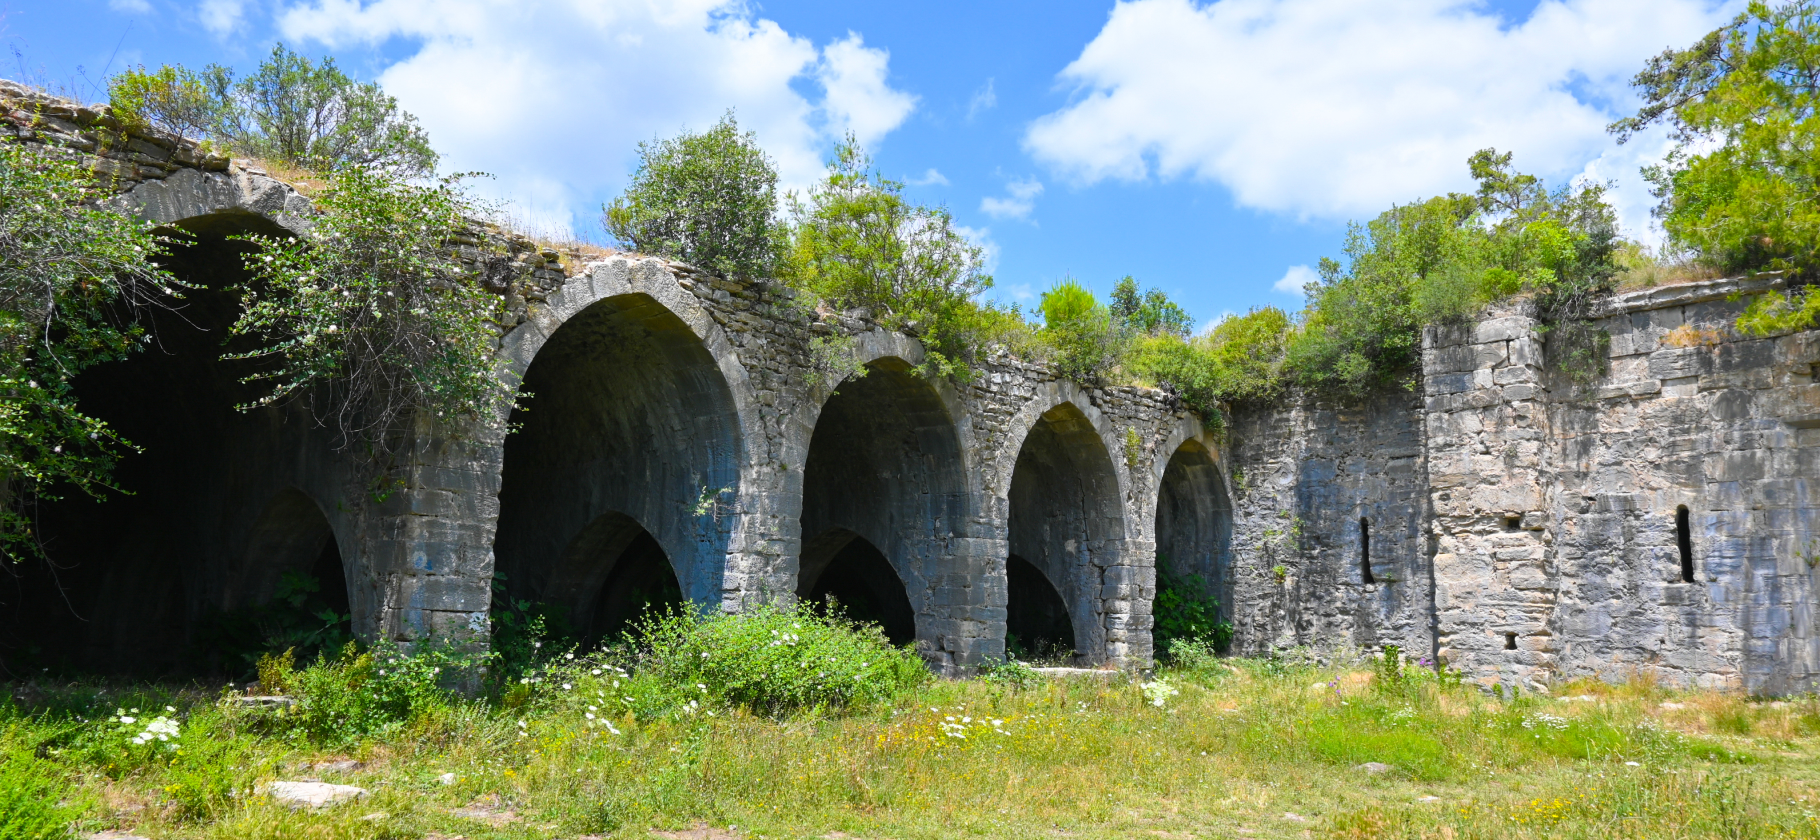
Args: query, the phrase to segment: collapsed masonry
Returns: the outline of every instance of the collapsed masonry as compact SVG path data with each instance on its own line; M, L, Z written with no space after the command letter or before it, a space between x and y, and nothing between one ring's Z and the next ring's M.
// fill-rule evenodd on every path
M499 286L517 322L501 334L500 369L532 394L517 416L453 431L422 424L377 499L335 437L297 406L236 413L242 385L216 357L234 304L218 291L240 272L238 232L302 231L309 200L265 173L156 132L125 132L104 112L1 86L9 134L86 155L116 189L109 206L193 233L169 267L201 289L159 326L160 347L83 375L82 403L146 449L118 470L129 496L48 504L38 517L55 565L21 571L6 594L0 649L13 673L48 666L157 673L182 668L210 616L271 601L288 571L326 579L360 635L409 641L484 633L500 579L513 596L560 604L581 633L612 632L644 601L670 596L729 609L788 598L836 599L947 673L961 674L1006 655L1007 634L1026 646L1073 650L1082 664L1147 665L1157 564L1213 582L1244 654L1302 645L1330 652L1393 645L1459 666L1480 683L1531 686L1587 674L1613 679L1648 670L1668 681L1782 693L1814 687L1819 659L1811 616L1820 514L1808 481L1820 473L1820 333L1747 340L1730 331L1738 293L1773 289L1780 280L1719 281L1620 295L1600 317L1611 338L1609 374L1587 387L1548 370L1533 317L1518 307L1426 335L1420 389L1345 407L1312 402L1236 409L1220 434L1159 390L1081 386L1002 354L985 361L972 383L931 382L914 374L922 347L855 314L808 311L781 285L723 280L668 261L617 254L585 263L513 238ZM810 341L842 334L862 375L831 383Z

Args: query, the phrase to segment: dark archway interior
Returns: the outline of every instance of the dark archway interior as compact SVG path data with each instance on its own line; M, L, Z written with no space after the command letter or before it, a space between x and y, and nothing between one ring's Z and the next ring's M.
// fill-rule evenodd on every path
M1104 655L1104 630L1100 616L1100 599L1107 569L1117 564L1124 531L1120 495L1109 453L1089 420L1072 404L1063 404L1044 414L1031 428L1018 454L1009 491L1009 552L1029 566L1065 603L1073 632L1071 647L1080 661L1096 664ZM1045 614L1042 588L1032 585L1009 590L1008 615L1037 616Z
M828 559L814 564L819 570L812 580L804 579L807 601L821 608L832 609L850 620L878 625L893 645L913 644L915 637L915 614L905 592L904 584L883 554L866 539L842 528L814 542Z
M1009 596L1007 608L1007 651L1013 658L1045 660L1052 659L1072 660L1076 653L1074 649L1075 634L1066 603L1048 579L1030 562L1015 554L1007 560L1007 579Z
M567 593L564 599L551 599L548 603L569 611L566 617L570 629L583 640L590 642L617 637L648 611L662 611L686 603L669 557L650 532L624 513L608 512L591 521L567 547L546 586L549 591Z
M869 365L864 375L844 381L823 407L814 429L804 471L802 529L805 539L798 581L798 597L814 600L818 592L833 592L854 618L860 618L862 601L894 641L912 641L916 634L915 613L951 555L947 542L965 527L967 504L959 440L953 420L935 390L899 359L886 359Z
M47 562L22 564L0 586L0 657L7 672L78 671L156 675L211 672L220 658L207 650L210 617L224 609L255 605L262 594L237 589L249 566L265 562L263 555L247 556L248 528L289 481L284 474L312 424L298 412L274 408L242 413L234 408L258 393L239 379L254 371L246 362L221 362L222 352L245 348L245 341L227 339L239 305L230 287L244 278L241 256L253 246L227 237L247 231L281 236L283 229L252 214L227 214L189 222L163 263L177 278L195 286L166 309L152 309L142 316L152 342L124 360L93 366L74 381L80 409L107 422L141 451L124 453L113 471L120 490L95 499L72 490L32 511ZM306 553L298 573L310 573L325 542L310 536L307 548L288 544L283 551ZM336 603L347 604L345 582Z
M511 597L544 603L567 614L574 630L590 639L617 633L649 603L660 606L691 600L702 604L719 598L719 568L726 555L737 491L739 431L731 390L710 352L683 321L648 295L633 294L600 300L568 319L538 352L524 375L523 388L529 395L512 415L513 431L506 437L495 558Z
M1210 452L1201 443L1191 440L1184 442L1170 458L1159 486L1155 523L1156 551L1159 573L1169 573L1185 584L1201 586L1207 594L1219 599L1222 619L1231 615L1229 600L1232 527L1232 509L1220 471Z

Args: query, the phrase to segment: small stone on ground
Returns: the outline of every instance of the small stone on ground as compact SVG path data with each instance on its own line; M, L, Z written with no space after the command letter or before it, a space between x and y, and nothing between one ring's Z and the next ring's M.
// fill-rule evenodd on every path
M294 808L306 807L321 808L368 796L368 791L360 787L316 782L280 782L267 783L261 787L261 792Z
M1355 766L1353 769L1364 772L1371 775L1378 775L1392 771L1394 766L1378 762L1368 762Z

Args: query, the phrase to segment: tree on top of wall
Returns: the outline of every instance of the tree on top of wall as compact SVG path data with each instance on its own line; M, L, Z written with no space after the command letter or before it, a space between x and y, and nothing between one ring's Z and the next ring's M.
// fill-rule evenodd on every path
M406 177L424 177L434 172L438 158L418 122L376 84L352 81L329 57L317 64L279 43L251 75L237 80L232 69L212 64L199 73L169 64L151 72L142 67L124 71L109 81L110 105L125 120L152 125L187 136L219 142L234 153L326 173L351 166Z
M1662 165L1645 170L1661 203L1655 209L1672 244L1690 250L1730 271L1781 270L1809 283L1820 268L1820 206L1813 198L1820 189L1820 7L1812 0L1795 0L1774 6L1754 1L1743 14L1684 49L1669 49L1652 59L1631 83L1645 98L1639 111L1609 127L1622 143L1652 125L1667 124L1677 144ZM1820 298L1811 284L1789 296L1767 295L1756 300L1739 323L1749 331L1767 333L1811 327L1820 319Z
M985 252L959 228L946 208L916 204L903 197L903 183L882 177L850 134L828 163L826 174L805 196L790 195L786 201L790 215L789 244L780 272L781 279L837 306L869 308L881 323L917 334L926 348L924 375L968 379L979 350L989 342L1009 339L1026 328L1020 314L978 302L978 296L992 286L992 277L984 271Z
M603 208L603 225L616 239L638 251L675 258L717 273L760 277L773 272L784 231L775 217L777 173L771 160L758 146L754 133L741 133L731 110L712 128L700 134L685 133L670 139L638 144L639 163L624 194Z

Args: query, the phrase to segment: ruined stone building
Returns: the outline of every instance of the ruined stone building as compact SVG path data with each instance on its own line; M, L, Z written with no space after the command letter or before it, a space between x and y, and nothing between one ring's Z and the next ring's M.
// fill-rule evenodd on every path
M206 616L270 602L286 572L315 574L361 635L409 641L485 632L496 589L563 606L579 631L598 634L621 624L642 596L664 590L721 608L830 595L864 610L943 673L962 674L1005 655L1007 633L1071 647L1084 664L1148 666L1157 563L1213 581L1244 655L1305 645L1319 652L1371 651L1388 644L1459 667L1474 681L1522 686L1651 671L1667 683L1784 692L1813 688L1820 665L1812 606L1820 551L1820 332L1747 339L1731 328L1742 294L1778 288L1779 278L1694 283L1617 295L1599 316L1611 336L1609 371L1591 386L1571 383L1545 366L1535 318L1518 303L1465 326L1429 330L1416 387L1348 405L1305 400L1235 408L1222 426L1203 422L1161 390L1085 386L1005 355L989 359L971 382L930 381L913 373L921 345L852 314L811 312L780 285L727 281L663 259L617 255L586 263L517 242L507 299L519 322L501 337L500 368L534 395L509 422L448 432L423 423L380 495L358 477L352 455L299 405L236 412L248 393L218 357L233 303L217 291L241 270L239 232L285 233L308 223L309 200L266 174L149 132L103 147L107 116L8 86L6 128L14 137L78 150L118 186L110 206L194 234L169 260L173 273L201 287L180 312L159 314L157 347L86 373L77 385L84 406L144 449L118 467L124 494L49 504L37 512L51 562L0 579L0 652L11 676L50 667L157 674L181 669ZM864 376L825 383L809 342L835 332L851 335Z

